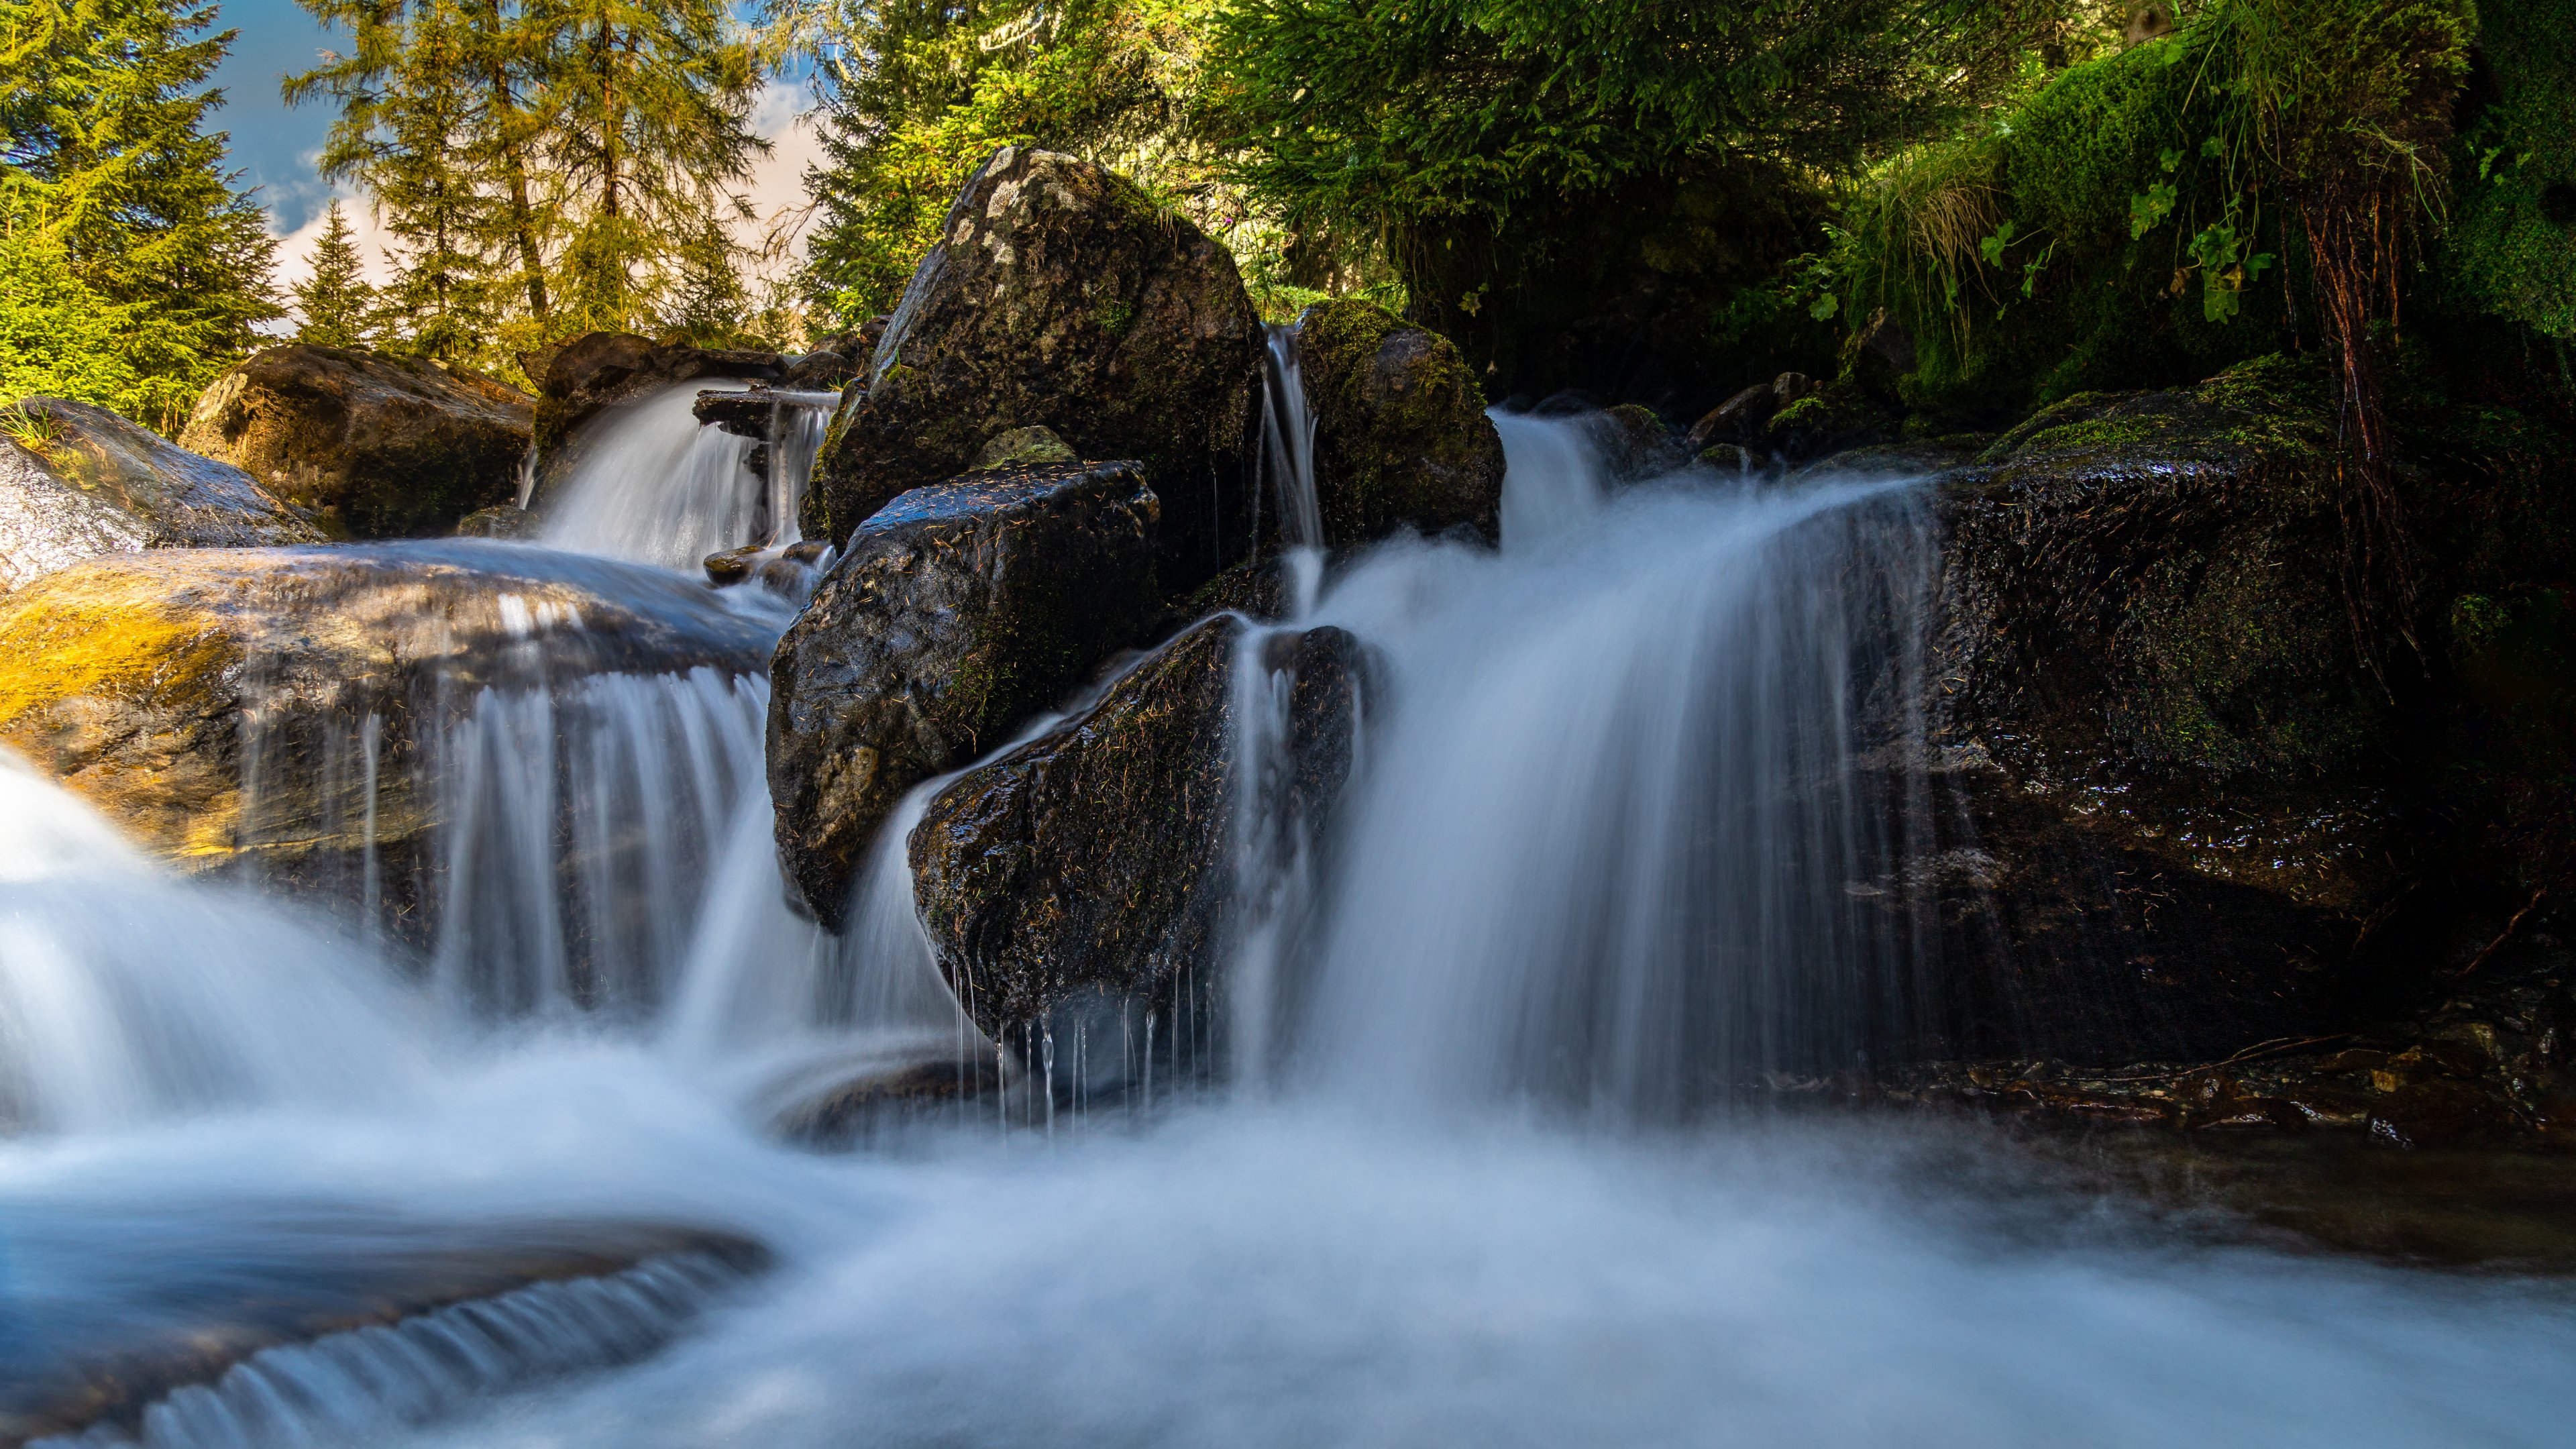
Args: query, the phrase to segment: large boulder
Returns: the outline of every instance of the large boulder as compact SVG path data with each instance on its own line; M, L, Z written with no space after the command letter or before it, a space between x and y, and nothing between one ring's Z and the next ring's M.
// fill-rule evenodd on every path
M632 333L592 332L575 337L559 347L523 360L540 389L532 415L537 477L531 499L544 499L578 453L578 437L584 424L608 410L679 383L705 378L779 382L789 370L789 361L776 353L752 350L698 348L681 344L658 344Z
M224 373L202 396L180 436L181 445L242 468L340 535L357 539L447 534L469 512L512 501L531 436L534 399L493 380L426 361L303 344L267 349Z
M1462 525L1496 536L1504 463L1502 445L1474 376L1453 343L1363 300L1339 299L1309 306L1298 322L1297 344L1308 400L1316 418L1315 476L1318 505L1328 545L1345 546L1365 542L1408 524L1431 534Z
M0 593L83 559L150 548L209 548L319 542L321 534L242 470L180 449L132 422L90 404L33 396L15 406L31 422L30 443L0 436Z
M384 863L393 879L425 849L438 813L432 772L413 768L447 722L484 686L539 687L610 671L664 672L706 667L737 675L755 672L768 655L766 631L712 604L703 588L651 568L460 540L386 545L155 552L101 557L55 572L0 600L0 741L98 806L132 839L191 871L240 868L283 883L338 889L362 858Z
M1936 846L1885 899L1938 897L1945 1050L1959 1056L2040 1056L2080 1062L2214 1059L2262 1041L2342 1030L2374 1005L2369 946L2402 884L2405 832L2395 827L2399 716L2358 650L2342 583L2333 414L2321 377L2280 361L2236 369L2194 389L2071 398L2019 426L1942 486L1941 629L1931 667L1932 778L1949 804L1932 814Z
M907 843L919 908L941 970L979 1027L1039 1069L1045 1058L1024 1037L1054 1038L1060 1063L1070 1063L1076 1033L1090 1032L1092 1087L1115 1081L1123 1031L1142 1050L1148 1012L1159 1022L1158 1053L1203 1050L1223 1033L1211 1016L1225 994L1216 976L1224 911L1242 896L1229 870L1245 793L1236 788L1229 757L1237 726L1233 670L1248 624L1231 613L1199 622L1119 678L1095 704L1061 725L960 776L930 801ZM1275 828L1319 829L1352 766L1363 664L1359 643L1339 627L1263 634L1260 667L1293 675L1287 744L1291 765L1265 808Z
M773 663L768 763L782 862L806 905L828 926L841 927L858 860L895 804L912 786L1001 745L1024 720L1055 703L1111 652L1133 642L1159 601L1154 555L1158 499L1133 463L1045 465L970 475L903 494L849 536L840 558L778 646Z
M1083 459L1136 459L1164 507L1159 551L1167 588L1191 588L1249 548L1246 465L1255 437L1263 333L1227 251L1114 172L1069 156L1012 145L998 150L967 182L876 348L864 392L845 405L818 464L814 494L832 540L846 540L870 515L907 490L957 475L998 434L1035 425L1050 428Z

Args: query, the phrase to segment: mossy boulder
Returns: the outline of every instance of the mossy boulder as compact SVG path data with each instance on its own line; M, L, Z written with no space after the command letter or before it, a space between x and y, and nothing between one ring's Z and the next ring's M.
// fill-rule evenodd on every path
M2192 389L2073 397L2028 419L1943 483L1938 504L1948 536L1930 711L1939 743L1931 772L1956 807L1939 812L1940 858L1976 860L1938 895L1954 1043L1962 1054L2042 1055L2080 1062L2210 1059L2272 1037L2337 1030L2367 1006L2369 969L2353 948L2401 884L2405 834L2392 816L2400 718L2359 651L2343 590L2332 404L2321 370L2275 358L2239 367Z
M1369 301L1338 299L1309 306L1296 326L1299 361L1316 424L1315 471L1319 510L1329 546L1360 544L1407 525L1431 534L1462 525L1496 536L1504 459L1498 431L1484 412L1485 398L1457 348L1443 337L1409 324Z
M486 686L536 687L605 672L754 671L768 655L764 631L711 603L704 589L648 568L465 540L364 546L160 551L96 558L53 573L0 600L0 741L104 810L133 839L189 870L244 868L285 885L310 884L346 901L362 858L385 863L394 894L436 825L435 787L416 765L453 713Z
M531 438L534 399L493 380L417 359L300 344L268 349L229 369L202 396L180 436L181 445L242 468L339 536L360 539L448 534L465 514L511 501Z
M1611 477L1618 482L1638 482L1672 472L1693 460L1684 435L1670 426L1648 406L1628 402L1604 410L1594 418L1594 432L1602 446Z
M88 557L154 548L246 547L321 541L321 534L251 476L236 467L191 453L115 414L88 404L33 396L16 403L34 446L0 436L0 593Z
M1094 1092L1118 1080L1122 1038L1143 1046L1150 1012L1157 1022L1157 1056L1187 1072L1220 1032L1215 1008L1225 997L1217 950L1223 910L1238 898L1228 865L1243 802L1229 766L1235 695L1232 677L1248 625L1229 613L1196 624L1120 677L1097 702L1060 726L962 775L933 798L907 842L921 914L941 970L981 1029L1041 1070L1050 1033L1065 1082L1078 1034L1096 1044L1086 1079ZM1271 824L1310 833L1321 828L1352 763L1363 666L1360 644L1344 630L1265 633L1255 666L1290 675L1290 760Z
M818 462L813 496L830 538L841 542L899 494L967 471L988 440L1013 429L1046 426L1082 458L1133 458L1164 505L1159 545L1164 584L1190 588L1249 549L1247 460L1255 437L1262 337L1259 321L1226 250L1112 171L1067 155L1010 145L987 159L963 189L877 345L865 388L845 402Z
M1763 426L1763 441L1770 451L1791 462L1801 462L1857 448L1896 441L1901 433L1901 419L1852 382L1837 382L1812 390L1799 390L1793 400L1785 400Z
M852 876L882 822L910 787L999 746L1029 717L1056 703L1114 650L1132 643L1159 603L1154 547L1159 501L1133 462L1049 465L970 475L900 495L855 532L774 654L768 761L780 855L792 882L816 917L836 929L843 923Z

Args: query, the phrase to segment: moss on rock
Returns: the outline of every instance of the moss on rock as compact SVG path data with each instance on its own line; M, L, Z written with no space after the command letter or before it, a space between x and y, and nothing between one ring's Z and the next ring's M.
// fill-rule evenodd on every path
M1360 543L1407 525L1433 533L1464 524L1492 537L1497 531L1503 459L1500 442L1475 379L1454 344L1362 299L1335 299L1309 307L1297 323L1299 358L1317 424L1316 483L1326 542L1339 547Z

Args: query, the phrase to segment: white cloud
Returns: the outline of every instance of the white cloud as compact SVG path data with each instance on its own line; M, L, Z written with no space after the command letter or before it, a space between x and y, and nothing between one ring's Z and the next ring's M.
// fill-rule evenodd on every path
M290 232L279 233L274 210L270 214L270 231L278 237L277 280L280 297L288 303L289 318L264 325L270 335L290 336L300 322L287 289L312 275L312 255L328 224L328 206L314 211L306 223ZM333 189L360 249L362 275L368 283L380 285L390 280L392 274L383 251L393 238L380 222L368 200L355 192L337 188Z
M740 190L755 210L753 219L736 222L731 229L736 243L757 252L782 229L789 233L782 264L791 267L804 258L807 198L803 179L807 168L821 160L822 150L811 110L809 93L803 88L774 80L766 86L751 117L753 131L772 143L772 152L756 161L748 184Z

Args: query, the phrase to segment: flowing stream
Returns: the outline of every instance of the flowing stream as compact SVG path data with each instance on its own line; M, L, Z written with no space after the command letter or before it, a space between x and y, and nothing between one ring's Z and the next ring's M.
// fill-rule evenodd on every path
M1189 1446L2559 1445L2576 1406L2576 1298L2559 1281L2450 1275L2284 1250L2101 1193L1981 1128L1741 1109L1765 1083L1862 1066L1914 1029L1923 938L1882 885L1921 842L1913 677L1937 550L1919 499L1886 482L1757 483L1696 473L1615 488L1576 421L1499 417L1509 459L1501 550L1400 538L1324 567L1309 447L1274 450L1294 628L1343 626L1374 652L1365 750L1330 832L1275 812L1280 682L1238 661L1239 898L1228 938L1235 1079L1044 1133L970 1100L881 1151L829 1155L781 1143L770 1125L783 1103L892 1064L986 1052L931 971L893 825L862 880L857 927L831 939L782 905L760 768L759 674L587 675L465 700L420 767L442 804L442 932L412 947L370 929L369 897L317 903L171 874L51 782L0 765L0 1098L18 1132L0 1141L0 1443L45 1438L64 1363L90 1343L243 1343L228 1372L95 1422L80 1444ZM712 523L694 452L746 441L671 431L627 514L564 512L549 542L678 566L755 537L748 513ZM1294 385L1272 387L1274 438L1311 428ZM242 1304L324 1303L280 1329ZM730 589L702 607L787 619Z

